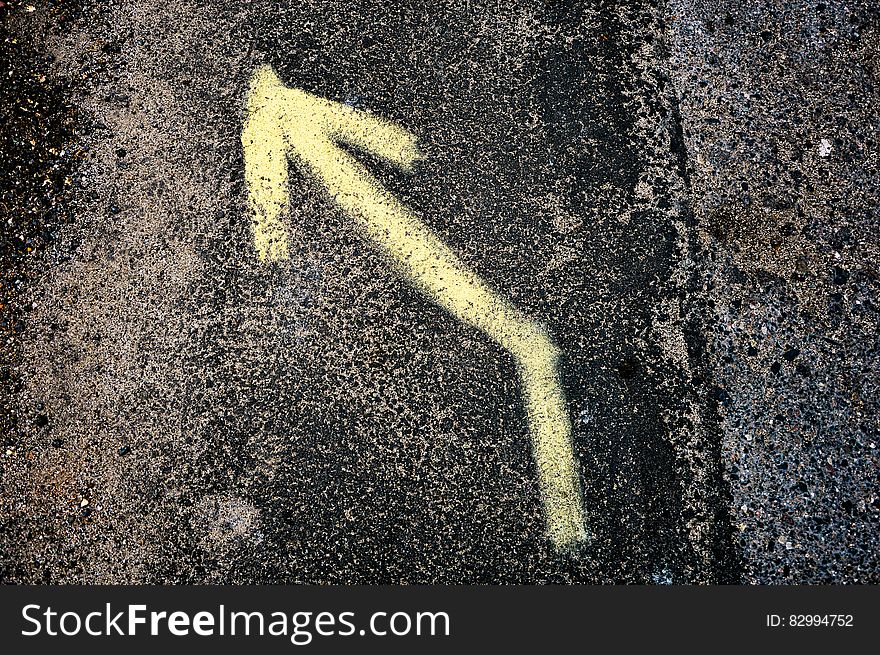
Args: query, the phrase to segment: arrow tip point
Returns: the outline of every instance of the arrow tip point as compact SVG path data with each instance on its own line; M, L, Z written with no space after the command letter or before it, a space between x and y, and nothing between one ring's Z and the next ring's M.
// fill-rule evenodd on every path
M252 106L260 98L265 98L271 95L276 88L284 86L271 65L265 64L257 68L251 79L249 99Z

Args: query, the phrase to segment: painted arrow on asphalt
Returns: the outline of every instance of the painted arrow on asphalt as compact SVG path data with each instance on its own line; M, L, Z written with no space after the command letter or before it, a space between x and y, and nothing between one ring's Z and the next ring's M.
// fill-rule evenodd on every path
M338 205L356 220L369 238L384 251L409 282L459 320L482 331L512 355L519 374L539 478L548 537L558 550L568 550L587 540L578 468L572 445L570 421L557 370L559 351L542 325L528 319L495 292L407 208L381 186L357 159L338 145L342 143L380 157L408 172L421 157L414 136L400 127L368 113L285 86L268 65L257 69L251 84L242 139L255 246L261 261L282 260L288 258L288 237L284 221L290 213L288 158L292 159L321 182Z

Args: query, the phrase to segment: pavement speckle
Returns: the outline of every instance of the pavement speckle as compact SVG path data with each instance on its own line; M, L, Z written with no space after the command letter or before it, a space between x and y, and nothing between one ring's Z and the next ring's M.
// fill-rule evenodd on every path
M3 264L2 469L0 503L0 575L8 582L197 583L633 582L655 584L731 582L865 582L877 580L876 326L878 14L869 5L801 0L775 5L691 0L596 2L580 7L442 1L427 12L386 2L80 2L5 4L3 49L13 66L0 132ZM247 84L255 68L268 62L287 84L388 118L416 133L427 159L409 176L363 156L379 180L510 301L548 326L565 354L562 368L592 541L579 552L560 556L546 545L534 464L512 364L504 352L412 290L307 175L291 167L291 262L263 267L256 258L248 225L240 137Z

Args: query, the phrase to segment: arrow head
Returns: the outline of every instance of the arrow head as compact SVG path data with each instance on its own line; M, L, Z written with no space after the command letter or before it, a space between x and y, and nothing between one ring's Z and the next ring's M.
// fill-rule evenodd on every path
M270 66L262 66L254 74L247 103L247 115L242 135L245 163L245 175L249 191L256 248L261 262L288 258L287 231L282 219L289 213L289 186L287 155L293 155L332 190L327 178L350 157L338 144L343 143L383 159L408 172L422 156L416 145L416 137L406 130L386 120L343 104L324 99L299 89L286 87Z

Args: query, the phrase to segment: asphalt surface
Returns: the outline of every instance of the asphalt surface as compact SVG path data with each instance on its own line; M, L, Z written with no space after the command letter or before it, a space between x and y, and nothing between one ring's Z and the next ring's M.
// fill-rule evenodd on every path
M390 582L616 582L663 583L878 582L877 339L877 54L880 14L867 3L710 3L442 3L332 2L10 3L3 6L2 175L2 467L0 471L0 578L6 582ZM251 77L268 63L286 85L386 119L416 135L424 159L407 174L362 151L351 151L371 173L502 297L548 330L561 352L558 377L566 399L589 540L564 553L549 544L528 419L511 354L418 291L304 167L290 164L289 260L259 262L249 217L241 138Z

